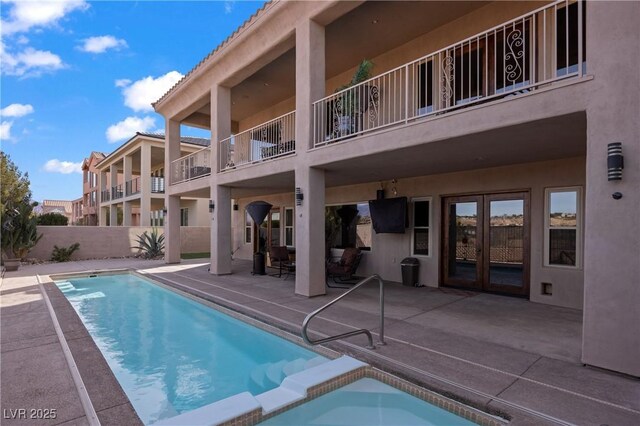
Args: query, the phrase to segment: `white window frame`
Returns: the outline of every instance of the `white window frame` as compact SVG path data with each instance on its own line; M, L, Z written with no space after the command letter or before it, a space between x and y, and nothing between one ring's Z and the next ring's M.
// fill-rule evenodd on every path
M283 237L284 243L287 247L295 247L295 211L293 207L284 207L283 211L284 211L283 223L284 233ZM286 239L287 231L291 227L292 240L290 245L288 245ZM291 211L292 224L289 224L286 222L287 216L287 211Z
M570 186L566 187L551 187L545 188L544 199L544 242L543 267L578 270L582 268L582 251L583 239L582 235L584 210L583 201L583 186ZM551 200L550 198L552 193L561 193L564 192L575 192L576 194L576 249L576 265L564 265L550 264L549 259L549 254L550 244L549 240L550 222L550 208ZM575 229L572 227L555 227L552 229Z
M253 242L253 221L249 216L247 212L245 210L244 219L243 238L244 244L252 244ZM249 239L247 242L247 227L249 230Z
M426 258L432 257L433 252L432 248L433 246L432 242L433 234L432 230L433 218L433 200L431 196L426 196L424 197L417 197L411 198L411 247L410 251L412 256ZM415 234L414 230L416 229L415 224L415 202L419 202L422 201L429 201L429 209L428 213L429 219L429 226L425 227L417 227L420 229L426 229L429 231L428 244L428 255L414 253L415 244Z

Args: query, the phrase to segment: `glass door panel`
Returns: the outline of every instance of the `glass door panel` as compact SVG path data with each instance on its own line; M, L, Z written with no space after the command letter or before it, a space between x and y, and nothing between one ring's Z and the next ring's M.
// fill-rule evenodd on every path
M448 198L445 202L446 230L444 261L444 282L448 285L476 288L481 288L482 280L482 264L481 260L482 246L482 197L471 196L473 197L456 197Z
M528 275L526 258L528 258L528 193L518 193L516 194L495 194L485 196L485 259L485 276L483 288L487 290L519 294L524 294L528 287L527 279Z

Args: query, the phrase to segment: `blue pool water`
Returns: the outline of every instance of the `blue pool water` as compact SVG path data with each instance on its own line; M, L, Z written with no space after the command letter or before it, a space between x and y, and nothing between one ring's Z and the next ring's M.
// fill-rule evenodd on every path
M429 425L438 425L457 426L474 425L474 423L374 379L364 378L315 399L309 402L264 421L260 425L312 425L335 426L354 425L371 426L410 425L414 426Z
M286 376L329 360L299 346L133 275L125 274L88 278L78 278L55 282L73 306L104 356L142 421L147 424L183 413L230 396L246 391L256 395L277 387Z

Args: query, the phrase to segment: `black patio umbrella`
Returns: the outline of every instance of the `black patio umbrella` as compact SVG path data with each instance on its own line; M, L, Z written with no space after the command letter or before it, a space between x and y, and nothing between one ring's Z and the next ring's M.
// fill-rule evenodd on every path
M258 228L264 221L272 207L271 204L264 201L255 201L248 204L245 209L249 214ZM258 250L254 253L252 274L257 275L266 275L265 267L264 254L260 252L258 246Z

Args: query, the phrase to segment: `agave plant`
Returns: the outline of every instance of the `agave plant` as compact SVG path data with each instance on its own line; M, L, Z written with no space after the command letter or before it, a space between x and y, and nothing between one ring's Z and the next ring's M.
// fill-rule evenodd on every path
M137 241L138 245L131 248L137 248L143 252L143 257L148 259L152 259L160 256L164 254L164 235L158 233L158 229L154 227L150 234L146 231L141 234L137 236Z

